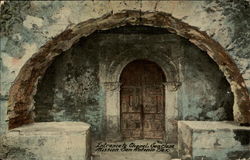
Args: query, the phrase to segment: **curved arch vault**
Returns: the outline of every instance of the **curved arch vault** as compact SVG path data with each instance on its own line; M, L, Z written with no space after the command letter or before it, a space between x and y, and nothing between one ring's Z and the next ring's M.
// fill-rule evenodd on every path
M39 78L43 76L46 70L56 56L72 47L72 45L79 41L80 37L85 37L97 30L105 30L129 24L132 25L141 25L165 28L169 31L187 39L209 55L217 64L229 82L234 96L234 104L233 108L234 112L234 120L239 123L250 123L250 106L249 95L244 81L236 65L220 44L212 39L204 32L200 31L196 28L185 23L175 18L168 14L161 12L151 12L129 11L130 10L119 13L106 15L97 19L92 19L78 24L74 27L66 30L48 42L36 53L27 61L20 71L10 90L10 95L8 112L9 120L9 128L13 128L33 122L33 96L36 92L36 86ZM134 59L128 59L119 66L112 62L108 69L111 74L105 78L107 88L114 87L118 84L117 78L124 66ZM163 64L162 62L161 66L170 66L171 70L176 69L172 64ZM174 79L178 79L178 77L171 76ZM156 60L156 57L152 57L152 60ZM138 59L143 57L134 57Z

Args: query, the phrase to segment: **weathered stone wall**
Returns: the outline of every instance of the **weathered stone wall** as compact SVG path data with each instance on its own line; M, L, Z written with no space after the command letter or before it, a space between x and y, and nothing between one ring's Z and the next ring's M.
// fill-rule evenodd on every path
M222 73L219 70L218 66L203 52L189 42L184 42L183 40L184 55L182 71L183 77L183 82L178 93L178 99L177 101L179 109L182 114L182 119L185 120L233 120L233 96L229 85Z
M99 56L101 48L95 44L95 40L90 42L83 40L74 47L62 55L58 57L48 70L45 76L41 81L38 86L38 91L34 98L35 104L35 112L36 116L35 121L83 121L88 123L92 125L92 129L97 135L101 135L102 125L103 120L102 117L104 110L103 103L103 94L100 88L98 75L99 73L99 59L104 58Z
M181 85L177 91L178 101L178 115L179 119L198 120L233 120L232 105L233 107L233 98L230 86L216 64L210 59L208 55L186 40L163 29L148 27L123 27L116 29L94 33L90 36L81 40L68 51L56 58L54 63L49 67L46 74L38 83L37 93L34 98L35 102L35 121L62 121L66 120L75 121L83 121L92 125L93 134L99 137L105 133L105 116L104 96L101 79L100 67L106 68L115 59L123 60L132 57L143 57L150 60L152 54L161 57L162 61L167 63L174 62L178 67L177 59L182 59L182 70L172 74L178 75L182 73L183 77L180 81ZM166 107L167 112L171 112L172 107L177 104L168 104ZM183 48L182 54L178 53L178 48L176 48L176 43L180 44L179 48ZM159 53L163 53L169 59L165 59ZM167 102L171 97L166 97ZM166 75L168 80L170 75ZM120 63L118 60L114 63Z
M33 159L46 160L67 160L71 159L82 160L90 160L91 152L91 147L90 130L89 132L90 125L82 122L51 122L49 123L37 123L17 128L12 130L6 134L0 136L0 159L5 160L29 160Z
M204 31L224 47L237 64L244 78L248 88L250 88L249 49L249 32L250 28L249 23L249 1L236 1L232 2L228 1L217 0L208 2L204 1L88 1L76 2L54 1L38 2L34 1L30 2L6 2L1 7L1 16L0 20L1 28L1 93L1 106L0 110L1 116L1 132L6 130L7 109L9 96L9 90L12 83L17 76L20 70L24 64L40 47L67 28L70 28L81 22L94 18L98 18L108 13L114 14L127 9L131 10L150 11L160 11L166 13L172 14L172 16L181 20Z
M250 136L249 138L250 128L248 127L238 126L231 122L209 122L187 121L178 121L178 144L179 156L184 160L225 160L250 159Z

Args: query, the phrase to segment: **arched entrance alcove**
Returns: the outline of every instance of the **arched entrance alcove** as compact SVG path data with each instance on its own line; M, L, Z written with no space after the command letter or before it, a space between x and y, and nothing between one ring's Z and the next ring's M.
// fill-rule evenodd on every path
M9 120L9 128L14 128L26 124L34 122L33 109L33 97L36 92L36 86L39 78L43 76L45 72L56 56L72 47L72 45L79 41L80 37L85 37L97 30L105 30L129 24L132 25L141 25L159 27L168 29L170 32L175 33L187 39L209 55L217 64L229 82L234 96L234 120L239 123L250 123L249 102L249 95L246 86L238 68L220 44L215 41L204 32L183 22L175 18L168 14L161 12L151 12L129 11L124 11L120 13L106 15L97 19L93 19L80 23L72 28L67 30L48 42L36 53L27 61L20 71L10 90L10 95L8 112ZM115 82L118 86L118 81L112 81L116 78L113 76L106 76L106 86L110 87L110 84ZM113 73L121 71L114 69L114 65L112 62L108 68ZM126 63L132 60L128 59L123 62ZM172 65L172 70L176 69ZM170 64L161 64L165 66ZM114 76L119 74L110 74ZM179 77L173 76L175 79ZM144 58L142 57L134 57L137 58ZM109 102L113 103L114 101Z
M106 139L114 141L123 139L124 137L121 132L121 100L122 100L120 96L122 87L121 78L122 74L128 65L139 60L144 60L152 62L161 68L164 75L164 82L162 83L164 90L164 97L169 99L163 104L167 107L167 111L164 116L165 121L164 124L164 133L163 137L159 137L157 138L170 139L176 143L176 138L175 132L177 131L177 127L176 120L178 116L177 105L177 96L176 91L180 86L180 70L181 58L173 59L170 55L174 52L175 56L178 57L183 53L183 51L180 46L180 40L178 36L174 36L170 34L166 34L167 30L161 30L160 28L150 27L149 26L148 30L155 30L152 32L158 32L165 35L165 41L171 45L162 50L152 52L150 48L148 48L138 40L136 44L141 44L141 45L134 47L127 48L126 50L122 50L117 56L113 56L111 60L105 63L100 62L100 70L99 75L102 86L105 93L105 120L106 122L105 127ZM138 30L133 26L129 26L128 30ZM124 26L124 30L120 26L120 32L123 33L127 26ZM139 29L146 29L142 26L138 26ZM155 40L155 43L159 43L159 41ZM172 49L175 48L175 51Z

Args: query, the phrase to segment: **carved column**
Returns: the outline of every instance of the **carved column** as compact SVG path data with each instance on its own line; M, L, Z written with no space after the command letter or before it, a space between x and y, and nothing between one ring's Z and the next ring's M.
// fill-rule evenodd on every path
M106 116L105 114L106 120L106 139L108 140L117 141L115 140L120 140L121 135L120 132L120 82L106 82L104 83L105 93L105 104Z

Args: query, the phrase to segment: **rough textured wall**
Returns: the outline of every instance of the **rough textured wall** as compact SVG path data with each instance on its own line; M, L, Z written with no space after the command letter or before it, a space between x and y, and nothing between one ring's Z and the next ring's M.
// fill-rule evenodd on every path
M178 124L179 128L178 129L179 142L178 143L179 147L178 149L180 158L184 159L203 160L230 160L249 159L250 155L250 149L249 151L250 143L250 136L249 138L250 128L248 127L238 126L231 122L209 122L187 121L179 121Z
M230 86L226 80L224 76L219 70L218 66L203 52L189 42L183 42L184 52L183 67L182 71L183 77L183 81L182 86L180 90L177 103L181 103L181 107L180 110L182 111L183 119L186 120L233 120L233 107L232 109L233 101L233 95L230 89Z
M102 94L99 86L98 69L98 50L95 49L96 45L93 41L89 43L82 39L81 43L71 49L64 54L58 57L48 70L45 76L41 81L38 86L38 91L34 98L35 102L36 112L35 111L36 116L35 121L84 121L92 125L92 131L100 134L102 124L103 106L101 106L103 98L99 96L103 95Z
M99 71L99 64L108 65L110 61L118 57L125 59L130 56L138 57L138 55L144 55L145 59L150 58L150 54L156 54L163 53L170 58L161 60L167 62L176 58L175 49L171 50L171 48L175 48L176 39L184 50L182 57L184 62L183 70L180 72L185 76L181 81L182 84L180 88L181 92L178 92L178 107L180 111L180 119L199 120L233 120L232 110L233 102L232 94L230 90L230 86L216 64L210 59L208 55L184 39L180 39L176 35L168 33L166 30L148 27L133 27L123 27L107 31L97 32L88 37L83 39L71 49L57 58L47 71L43 79L39 82L38 89L35 100L36 121L62 121L66 120L75 121L82 121L87 122L92 125L92 130L99 138L104 132L103 128L105 115L103 102L104 98L100 85L102 85L99 80L103 77L98 77Z
M90 125L82 122L51 122L49 123L37 123L30 125L20 127L12 130L6 134L0 136L0 159L3 160L66 160L90 160L91 144L91 137L89 129L90 129Z
M96 18L108 13L116 13L125 9L147 11L160 11L171 14L175 17L191 25L199 28L200 30L205 31L214 39L220 43L229 53L238 65L242 73L248 88L250 88L250 77L249 54L250 50L249 41L250 20L249 1L241 1L218 0L209 2L201 1L76 1L72 2L58 1L35 1L27 2L23 1L17 2L7 2L1 5L1 16L0 21L1 27L1 62L1 70L0 74L1 78L1 94L0 101L1 125L0 132L5 131L7 123L6 122L7 117L8 95L9 89L24 63L43 45L49 40L63 31L67 28L89 19Z

